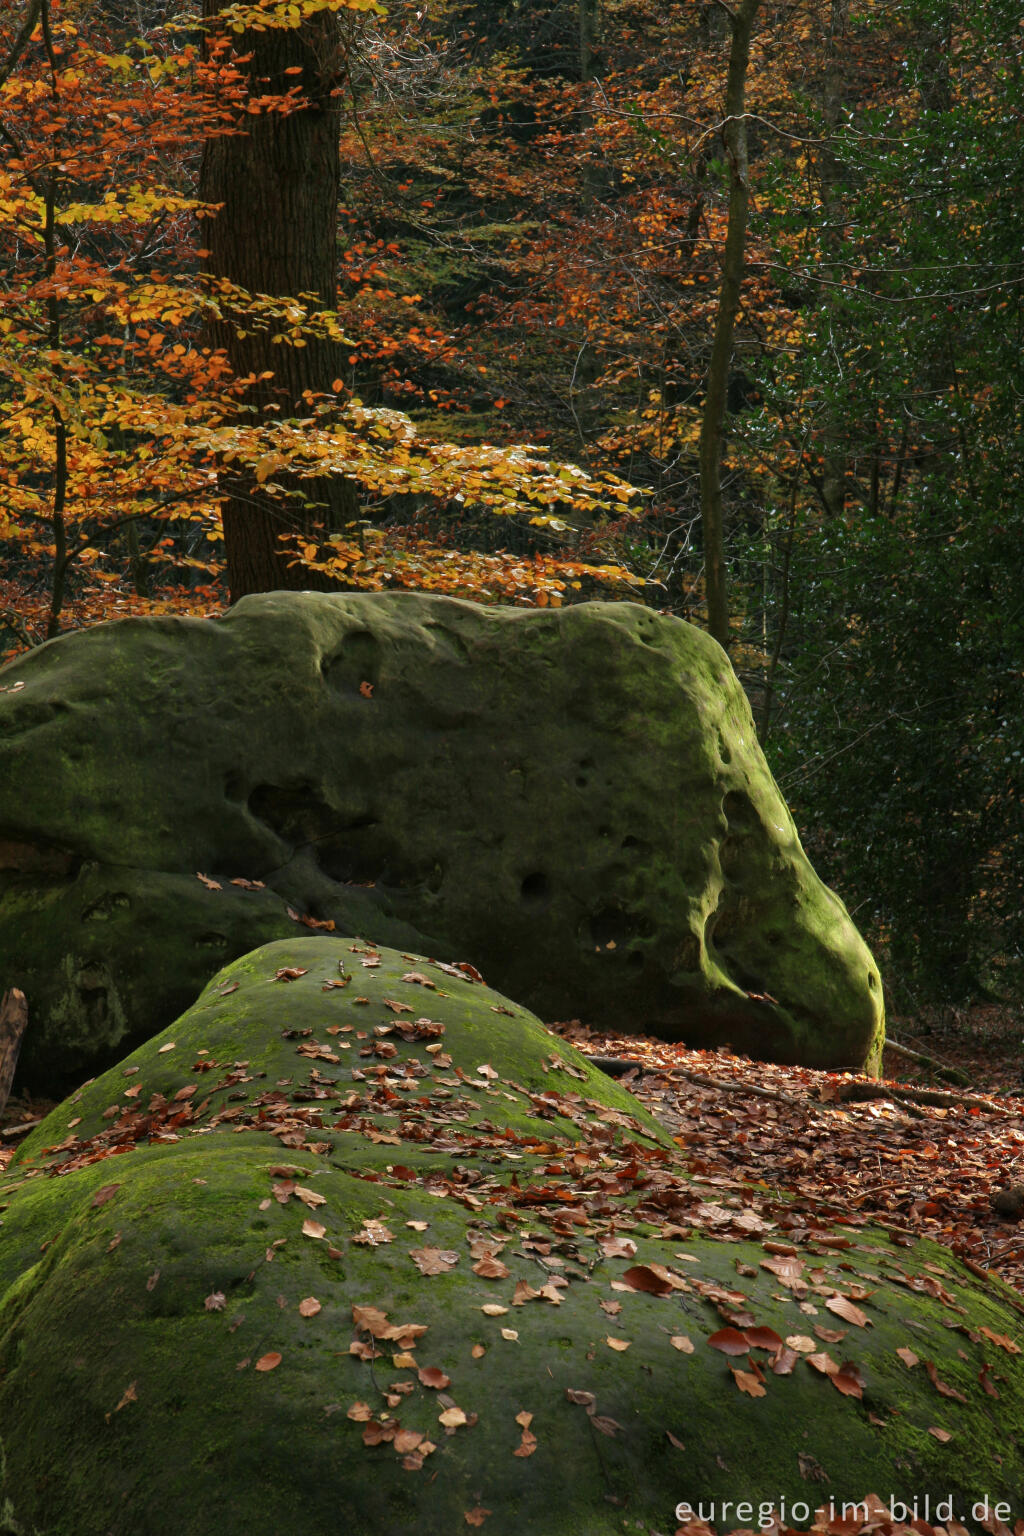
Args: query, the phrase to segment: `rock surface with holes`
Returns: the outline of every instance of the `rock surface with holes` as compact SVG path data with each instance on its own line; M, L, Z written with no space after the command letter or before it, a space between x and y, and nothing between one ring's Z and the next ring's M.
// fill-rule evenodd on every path
M876 1061L883 1027L877 969L840 901L816 879L756 741L749 707L722 650L697 628L635 605L586 603L554 611L491 608L420 594L275 594L245 598L222 620L159 618L123 621L56 639L0 671L0 983L26 991L32 1020L22 1059L28 1082L53 1081L105 1063L173 1018L219 966L258 943L293 933L301 922L471 963L544 1017L573 1017L814 1066L855 1067Z

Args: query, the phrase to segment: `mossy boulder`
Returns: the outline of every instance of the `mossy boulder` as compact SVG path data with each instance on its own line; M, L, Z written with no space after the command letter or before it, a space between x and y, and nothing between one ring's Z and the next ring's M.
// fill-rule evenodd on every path
M224 969L185 1016L61 1106L31 1135L0 1187L0 1352L1 1530L50 1536L254 1536L418 1533L451 1536L477 1525L493 1536L596 1536L674 1531L677 1504L717 1504L719 1529L757 1523L760 1506L783 1502L791 1525L827 1501L950 1499L961 1516L984 1496L1015 1508L1024 1484L1024 1376L1019 1367L1021 1316L1004 1286L980 1284L943 1249L804 1209L764 1189L688 1178L669 1139L637 1102L531 1016L459 969L341 939L274 942Z
M697 628L634 605L590 603L549 611L490 608L415 593L348 596L279 593L245 598L223 620L133 619L58 638L0 671L0 982L26 991L32 1022L22 1061L30 1085L105 1065L183 1010L218 966L257 943L292 933L300 920L435 954L463 956L545 1018L578 1017L810 1065L853 1068L876 1062L883 1029L878 971L840 901L816 879L758 746L748 705L722 650Z

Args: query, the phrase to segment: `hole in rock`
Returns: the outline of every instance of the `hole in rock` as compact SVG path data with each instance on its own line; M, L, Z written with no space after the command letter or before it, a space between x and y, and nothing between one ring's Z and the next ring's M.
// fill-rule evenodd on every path
M100 1030L106 1025L109 1017L108 978L104 969L99 964L91 964L80 969L75 978L75 983L82 1009L90 1027Z
M428 621L423 627L431 636L440 651L451 651L457 659L462 662L468 661L470 657L470 649L462 637L454 630L444 625Z
M727 877L734 877L738 871L741 860L745 839L729 836L722 841L719 848L719 860L722 873Z
M594 945L606 950L610 946L618 947L638 934L638 925L632 917L619 908L609 907L601 910L590 919L589 926L590 937Z
M246 780L240 772L232 770L225 775L224 782L224 790L225 796L229 801L240 802L245 800L247 791Z
M760 818L748 795L741 791L732 790L724 796L722 809L731 829L752 830L760 827Z
M520 889L521 898L525 904L532 905L546 904L551 894L550 883L545 873L537 871L527 875L522 881Z
M321 659L320 669L326 683L335 691L361 697L361 685L367 684L374 688L378 685L380 669L380 643L369 630L355 630L346 635L338 647L328 656Z
M728 943L729 939L735 928L735 912L724 909L720 907L710 914L705 925L705 943L713 944L718 948Z
M691 933L686 935L679 946L678 957L678 964L681 969L688 972L695 972L700 969L701 951L701 946L697 936Z

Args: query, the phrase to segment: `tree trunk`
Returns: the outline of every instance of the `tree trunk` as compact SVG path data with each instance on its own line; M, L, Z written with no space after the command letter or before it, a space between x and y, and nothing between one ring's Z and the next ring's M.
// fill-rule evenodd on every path
M579 76L581 83L587 83L593 78L598 22L598 0L577 0L578 37L579 45Z
M321 10L293 28L273 26L239 35L235 51L252 57L239 65L252 97L279 96L297 85L306 104L290 115L265 111L242 117L243 133L210 139L204 149L200 186L201 199L221 206L216 217L203 224L205 273L255 295L300 298L313 309L333 311L336 301L336 237L339 176L340 98L335 92L342 63L337 15ZM356 515L353 485L338 478L289 483L293 497L275 500L250 477L231 472L221 476L223 525L228 581L233 602L245 593L315 585L310 572L290 567L277 542L281 533L308 531L318 524L335 528ZM304 392L329 392L340 372L338 342L308 335L304 347L271 340L284 326L257 322L245 313L233 316L225 305L225 319L208 325L207 344L224 349L235 378L254 378L241 399L242 419L272 420L310 414ZM203 18L213 25L226 0L203 0Z
M723 136L730 169L730 193L727 232L716 321L707 378L699 446L701 519L704 551L709 633L727 650L730 640L727 580L725 565L721 467L730 362L745 263L745 249L749 202L749 177L745 107L745 91L751 39L760 0L742 0L738 8L729 12L732 34L726 96Z
M824 43L825 67L822 91L822 113L826 141L820 152L820 171L822 187L822 220L825 227L824 248L835 255L842 244L840 229L845 173L831 142L838 129L844 105L848 14L848 0L831 0L828 31ZM846 501L849 441L845 423L833 416L824 429L822 440L822 466L820 496L825 516L842 516Z

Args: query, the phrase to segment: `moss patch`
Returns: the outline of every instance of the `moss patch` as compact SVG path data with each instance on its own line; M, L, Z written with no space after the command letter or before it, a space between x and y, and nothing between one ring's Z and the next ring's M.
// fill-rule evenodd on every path
M353 941L310 939L271 944L225 969L177 1023L64 1103L26 1142L0 1189L0 1422L10 1526L51 1536L304 1531L457 1533L479 1517L485 1531L570 1536L672 1531L678 1502L817 1503L865 1497L952 1498L960 1515L985 1494L1014 1504L1024 1483L1024 1407L1020 1315L1002 1285L981 1286L945 1251L923 1242L904 1249L879 1230L818 1219L762 1191L690 1179L666 1136L631 1097L525 1012L464 973ZM735 1357L709 1343L726 1328L745 1336Z
M749 707L722 651L696 628L632 604L587 603L550 611L490 608L419 594L274 594L244 598L224 620L130 619L58 638L5 668L0 704L0 943L10 981L25 990L33 1023L21 1057L25 1080L37 1086L97 1069L174 1018L221 963L308 920L403 948L470 959L493 982L548 1018L578 1016L597 1025L636 1018L639 1029L813 1066L856 1067L876 1062L883 1024L878 972L841 903L817 881L758 746Z

